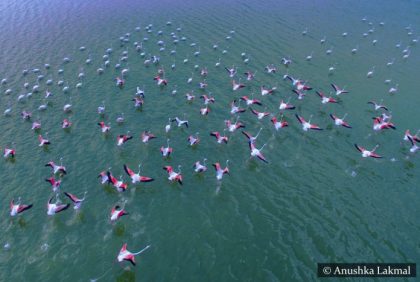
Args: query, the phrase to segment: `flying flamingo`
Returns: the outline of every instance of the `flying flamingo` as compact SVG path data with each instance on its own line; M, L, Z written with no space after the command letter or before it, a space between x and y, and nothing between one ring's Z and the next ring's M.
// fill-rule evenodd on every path
M207 159L205 157L203 160L203 164L200 163L200 161L195 162L194 166L193 167L195 172L197 173L201 173L206 171L207 170L206 163Z
M376 145L371 151L369 151L362 147L356 144L354 144L357 150L362 153L362 157L366 158L367 157L378 158L382 158L382 156L377 155L375 152L375 151L379 146L380 145Z
M127 134L128 135L118 135L117 140L117 146L121 146L129 140L133 138L133 137Z
M216 179L220 181L221 180L222 180L224 174L230 174L228 166L229 160L226 161L226 166L223 170L221 167L220 163L218 162L212 164L216 171Z
M135 258L135 256L140 254L146 250L151 246L149 245L147 246L138 252L134 253L131 252L126 249L127 245L126 242L122 247L117 257L118 262L127 261L128 261L134 266L136 265Z
M247 105L249 106L253 104L262 105L261 101L260 101L256 99L249 99L248 96L242 96L240 99L246 102Z
M333 88L337 96L342 95L340 94L345 94L349 93L348 91L343 88L341 88L334 84L331 84L331 85Z
M29 209L33 206L32 204L28 205L20 204L20 197L17 203L14 202L14 199L11 200L10 205L10 214L11 216L15 216Z
M230 112L231 114L242 113L246 111L246 109L242 108L240 108L238 104L238 106L235 105L237 104L235 104L237 100L233 100L231 103L231 110Z
M72 201L74 205L74 209L76 210L81 208L82 203L85 199L86 197L87 191L84 192L84 197L80 199L81 198L79 198L73 194L66 192L63 193Z
M50 166L52 169L53 174L57 174L58 173L63 174L67 174L66 168L61 164L60 165L56 165L53 161L48 162L45 166L47 167Z
M374 106L375 111L378 111L379 109L383 109L387 111L388 111L388 108L382 104L382 99L380 103L376 103L375 101L370 101L366 103L371 104Z
M53 192L57 192L57 191L59 188L61 184L61 180L53 178L55 177L53 175L52 177L45 179L45 181L50 183L52 187L53 191Z
M123 192L127 190L128 186L127 184L122 181L122 176L120 176L120 180L118 180L112 175L110 171L107 172L108 180L114 186L118 192Z
M295 105L294 107L293 105L289 103L290 99L290 97L287 102L285 102L282 100L280 101L279 110L283 111L284 110L291 110L295 109Z
M125 208L122 208L118 205L117 205L112 208L110 218L111 222L115 222L117 220L121 217L125 215L126 215L130 214L123 209Z
M233 91L235 91L245 87L245 85L240 83L236 83L236 82L234 79L232 82L232 87Z
M102 133L106 133L110 131L111 127L110 124L106 125L105 122L102 121L97 124L100 126Z
M265 144L259 149L256 148L254 143L249 142L249 145L251 157L256 157L263 161L263 162L268 163L268 162L264 156L261 152L263 148L264 148L266 144Z
M179 172L177 173L173 170L172 166L164 166L163 169L167 171L168 175L168 180L172 181L176 181L180 184L182 185L183 184L182 181L183 180L181 172L181 167L179 164L178 167Z
M252 143L254 144L259 135L262 130L262 129L261 127L256 136L253 136L249 133L245 131L242 131L243 134L247 137L248 141L248 143Z
M154 181L154 179L150 177L142 176L141 177L140 172L141 164L139 164L138 169L139 167L139 171L136 173L132 170L125 164L124 163L124 168L125 172L129 175L131 179L133 184L137 183L138 182L149 182Z
M283 120L283 115L280 121L278 121L276 117L272 117L271 119L271 123L272 122L274 126L277 131L282 128L288 126L288 122Z
M39 136L38 134L38 138L40 145L39 143L39 147L43 147L44 146L49 145L51 144L49 140L42 137L41 133Z
M71 205L69 204L60 204L60 201L57 199L55 203L52 202L53 198L54 197L51 197L48 202L47 207L47 214L50 215L55 215L55 214L65 210Z
M388 121L387 122L381 117L376 117L372 119L374 119L373 130L378 131L382 130L383 129L390 129L390 128L395 130L396 128L394 124Z
M188 137L188 141L191 147L192 146L197 145L200 141L199 135L198 131L195 136L191 135Z
M244 128L245 126L244 124L238 121L239 117L237 118L235 123L232 123L230 120L226 120L224 121L226 126L227 126L227 129L229 132L233 132L240 128Z
M221 144L223 141L226 145L228 142L228 137L224 135L225 136L221 136L219 132L211 132L210 135L216 137L217 141L217 143Z
M343 117L344 118L339 118L336 116L332 114L330 114L330 116L334 121L335 125L340 126L342 126L348 128L353 128L345 121L344 120L347 115L346 113Z
M302 117L297 114L294 116L296 116L298 120L301 124L304 131L308 131L308 129L317 130L323 130L318 126L310 123L311 119L308 120L310 121L307 121Z
M260 120L269 115L271 114L268 112L259 112L251 108L251 112L255 115L257 116L258 120Z
M264 84L263 87L262 85L260 89L261 91L261 95L264 96L271 94L275 93L273 92L278 88L276 87L272 87L271 89L269 88L265 88Z
M163 147L163 145L160 149L160 151L163 157L169 157L172 152L173 152L173 148L170 147L169 144L170 139L167 139L167 147Z
M156 138L156 136L149 131L146 131L142 132L141 136L141 140L143 143L147 143L152 139Z
M337 100L331 97L325 97L327 96L323 93L319 91L316 91L317 95L321 98L321 102L322 104L333 103L337 103Z

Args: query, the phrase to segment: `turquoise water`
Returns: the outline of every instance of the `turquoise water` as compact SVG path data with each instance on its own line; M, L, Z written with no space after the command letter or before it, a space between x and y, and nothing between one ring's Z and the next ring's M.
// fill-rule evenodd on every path
M0 109L12 108L11 117L0 116L0 148L13 144L17 151L15 161L0 161L2 219L0 223L1 244L10 246L0 251L0 281L85 281L96 278L106 281L316 281L316 262L419 262L420 230L418 220L419 156L408 151L409 145L402 140L406 128L414 133L420 128L417 117L420 98L417 92L419 46L410 42L418 37L420 22L418 1L266 1L160 1L154 4L142 1L0 1L1 36L0 77L7 77L7 84L1 86ZM256 147L267 144L263 151L270 164L250 159L246 140L239 132L231 133L228 145L218 145L208 132L224 130L224 119L236 119L229 114L231 100L252 93L265 104L255 109L278 113L279 100L290 98L297 110L283 114L290 126L276 133L268 119L258 120L248 111L239 117L253 135L262 127ZM53 194L45 178L50 177L50 169L43 166L50 160L59 161L61 156L68 171L60 189L81 196L88 191L82 210L75 212L72 208L52 217L46 215L46 203ZM312 90L303 101L297 100L289 82L281 78L286 72L309 82L316 90L331 91L330 82L345 87L350 91L337 105L322 105ZM118 193L112 187L102 186L96 176L110 166L114 175L129 180L123 169L123 163L135 168L143 163L142 174L155 178L155 182L133 185L124 193ZM146 54L160 55L170 85L160 90L155 84L156 66L145 67L133 44L147 36L150 40L143 43ZM365 102L382 99L391 111L397 131L373 132L371 118L377 114ZM194 64L208 68L208 89L216 99L207 118L200 115L199 72L194 70ZM168 136L175 151L169 160L162 159L159 149L167 140L164 129L169 117L184 116L191 122L188 129L172 128ZM30 130L31 124L20 117L21 110L33 111L33 120L39 119L52 144L46 151L38 147L37 134ZM241 79L248 86L236 92L232 91L229 77L223 67L237 65L239 75L247 70L257 71L255 81ZM137 267L116 263L116 255L125 241L132 252L151 244L150 250L137 257ZM21 102L16 101L19 95L28 92L23 83L36 84L37 74L22 75L22 69L39 68L45 78L39 82L40 92ZM9 199L19 197L26 203L33 203L34 207L17 218L9 218ZM124 50L128 52L128 60L120 64L129 71L123 90L115 87L114 78L121 73L114 68ZM163 165L182 166L184 186L169 183ZM112 123L111 133L104 137L95 123L103 120L96 112L103 100L106 107L105 121ZM125 201L128 215L115 224L109 223L109 213L112 207ZM294 116L297 112L326 130L304 133ZM378 152L384 159L363 159L354 147L355 142L370 149L379 144ZM142 111L135 111L132 100L137 85L146 89L146 103ZM230 173L219 183L210 164L217 161L223 164L228 158ZM354 129L336 128L329 117L330 113L345 115ZM192 164L207 157L209 169L203 176L193 175ZM48 79L52 79L50 104L45 112L39 112ZM129 130L135 137L121 148L116 146L116 136ZM103 66L105 50L111 47L115 50L110 56L111 66L98 76L96 69ZM140 142L139 135L143 130L151 130L159 137L146 145ZM200 131L201 142L195 149L187 145L187 136ZM171 31L188 38L176 45L176 55L172 55ZM261 97L258 90L261 85L278 86L274 95ZM67 117L74 123L70 131L62 131L61 121ZM192 89L197 97L192 104L187 104L183 95ZM272 63L278 67L278 74L266 74L263 67ZM284 55L294 62L287 69L279 62ZM130 43L121 45L119 37L131 32ZM71 101L73 113L64 114L61 107ZM61 80L71 89L66 94L56 83ZM114 121L122 111L126 120L122 126ZM158 39L166 42L166 50L159 53ZM242 63L241 52L249 53L249 64ZM397 84L398 93L390 96L387 89ZM408 45L411 55L404 61L402 52ZM374 65L375 69L372 79L365 76ZM144 28L151 23L153 32L148 34ZM365 38L362 34L372 28L374 32ZM185 83L193 71L192 85ZM71 63L63 64L63 57L70 57ZM82 80L77 78L81 70L86 74ZM336 69L332 75L327 71L331 65ZM80 90L75 87L80 80L84 84ZM409 24L414 35L406 35ZM312 53L314 58L309 62L304 59ZM43 67L46 62L52 66L48 71ZM2 94L10 87L12 95ZM177 95L170 95L176 84ZM350 53L358 45L357 55ZM220 57L221 67L214 67ZM385 65L394 58L391 68ZM92 64L84 64L90 56ZM326 35L325 45L319 42ZM176 70L169 68L175 61ZM69 201L60 194L62 202ZM325 54L332 47L332 55ZM200 56L195 55L199 45Z

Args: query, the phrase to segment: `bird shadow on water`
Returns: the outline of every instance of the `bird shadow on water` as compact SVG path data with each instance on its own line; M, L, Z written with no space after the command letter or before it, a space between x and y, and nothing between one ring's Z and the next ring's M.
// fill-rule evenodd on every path
M118 224L114 227L113 232L115 235L116 236L120 237L124 235L126 228L124 224Z
M119 282L132 282L136 281L136 277L135 272L130 269L131 268L127 268L129 267L125 268L122 274L116 277L116 281Z

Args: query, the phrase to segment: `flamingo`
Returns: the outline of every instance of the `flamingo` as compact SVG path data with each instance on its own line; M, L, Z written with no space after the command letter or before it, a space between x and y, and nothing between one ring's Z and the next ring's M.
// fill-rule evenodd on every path
M119 77L118 77L114 80L116 80L116 86L120 88L122 88L124 86L125 82L125 80Z
M302 117L297 114L295 115L298 120L301 124L304 131L308 131L308 129L317 130L323 130L318 126L310 123L311 118L309 121L307 121Z
M415 139L414 139L410 137L408 137L408 140L411 142L412 146L410 149L410 152L413 153L414 153L420 149L420 147L415 143L420 141L416 141ZM416 139L418 140L418 138Z
M268 112L259 112L251 108L250 108L252 113L257 116L258 120L260 120L269 115L271 114Z
M141 177L140 172L141 164L138 165L139 170L137 173L133 173L135 172L129 168L126 164L124 164L124 168L125 172L129 175L131 179L133 184L137 183L138 182L149 182L154 181L154 179L150 177L142 176Z
M70 128L72 125L72 121L71 123L68 119L64 119L62 123L62 128L65 129Z
M221 180L222 180L224 174L230 174L228 166L229 160L226 161L226 166L223 170L221 167L220 163L218 162L212 164L216 171L216 179L220 181Z
M420 142L420 137L416 136L420 133L420 131L419 129L415 135L411 135L410 131L408 128L405 132L403 140L405 141L409 141L409 139L411 139L415 141L416 142Z
M208 71L207 68L203 68L202 70L201 68L200 75L204 77L208 75Z
M116 118L116 122L119 124L120 124L124 123L125 119L124 117L124 113L122 113Z
M102 171L98 176L98 178L101 178L101 184L104 184L110 182L107 172L108 171ZM109 169L110 171L110 168Z
M118 135L117 140L117 146L122 146L124 143L133 138L133 137L127 134L128 135Z
M344 118L339 118L336 116L332 114L330 114L330 116L334 121L335 125L340 126L342 126L348 128L352 128L348 123L344 121L344 120L347 115L346 113L343 117Z
M233 66L233 67L229 69L230 68L225 67L225 68L227 71L229 75L229 77L233 78L236 74L237 72L236 68Z
M209 111L210 113L210 108L207 106L203 108L200 108L200 114L204 116L204 115L208 115Z
M289 104L290 98L289 98L287 102L285 102L282 100L280 101L279 110L283 111L284 110L291 110L296 109L294 108L296 107L291 104Z
M32 125L31 129L35 131L41 129L41 122L38 121L34 121L32 124Z
M180 172L176 173L173 169L172 166L164 166L163 169L167 171L168 175L168 180L172 181L176 181L181 185L183 184L182 181L183 180L181 172L181 165L178 165L178 171Z
M205 81L203 82L199 82L199 88L201 89L205 89L208 85Z
M203 164L200 163L200 161L195 162L194 166L193 167L195 172L197 173L201 173L206 171L207 170L206 163L207 159L205 157L203 160Z
M394 124L388 121L385 121L384 118L380 117L376 117L372 119L374 119L373 130L375 131L379 131L383 129L390 129L390 128L395 130L396 128Z
M263 161L263 162L268 163L268 162L264 156L261 152L261 151L265 146L267 144L265 144L259 149L256 148L254 143L249 142L249 145L251 157L256 157Z
M276 73L277 72L277 68L272 64L268 65L265 67L266 72L270 74L272 73Z
M192 146L197 145L200 141L199 135L198 131L195 136L191 135L188 137L188 141L191 147Z
M279 122L276 117L272 117L271 119L271 123L272 122L274 126L277 131L282 128L288 126L288 122L283 120L283 117Z
M102 105L98 106L97 111L99 115L104 115L105 113L106 108L105 105L104 101L102 101Z
M186 93L186 96L185 94L187 101L192 102L195 98L194 94L193 96L193 91L189 92L191 93Z
M298 94L298 100L303 100L305 96L305 93L298 90L293 89L292 92L296 94L297 96Z
M233 100L231 103L231 110L230 112L231 114L242 113L246 111L246 109L238 107L240 106L238 105L237 107L235 104L237 100Z
M394 85L396 86L390 88L388 92L390 94L396 94L394 93L398 92L398 84Z
M350 93L343 88L341 88L334 84L331 84L331 85L335 91L337 96L342 95L340 94L345 94Z
M204 101L204 105L209 105L207 104L213 103L215 102L215 98L213 97L208 97L208 96L204 94L205 95L201 95L200 98L202 98Z
M121 249L117 257L118 262L127 261L128 261L134 266L136 265L135 258L135 256L140 254L146 250L151 246L149 245L147 246L140 251L135 253L133 253L129 251L126 249L127 245L126 242Z
M262 85L260 89L261 91L261 95L264 96L271 94L275 93L273 92L278 88L276 87L272 87L271 89L267 88L265 88L264 84L263 87Z
M241 83L236 83L236 81L234 80L232 80L232 87L233 91L235 91L245 87L245 85Z
M298 79L294 79L294 78L288 75L286 75L285 78L290 80L292 82L292 86L293 86L299 91L303 91L312 90L312 87L307 86L303 81Z
M362 157L366 158L367 157L378 158L382 158L382 156L377 155L375 152L375 151L379 146L380 145L376 145L371 151L369 151L362 147L356 144L354 144L354 145L358 151L362 153Z
M118 204L111 209L111 213L110 218L111 222L115 222L117 220L121 217L125 215L126 215L130 214L123 209L125 208L121 208Z
M168 84L168 81L167 80L162 78L159 75L153 78L155 79L153 80L157 81L157 85L159 86L163 86Z
M81 198L79 198L73 194L66 192L63 193L72 201L74 205L74 209L76 210L81 208L82 203L85 199L86 197L87 191L84 192L84 197L80 199Z
M40 143L39 146L39 147L43 147L44 146L49 145L51 144L49 140L48 139L44 139L41 134L39 136L38 134L38 139Z
M19 197L18 203L15 204L14 199L11 200L10 205L10 216L15 216L31 208L32 208L33 205L31 204L28 205L20 204L20 199Z
M142 98L138 97L134 97L134 98L130 100L134 101L134 107L137 109L141 108L144 104L144 100Z
M102 133L106 133L110 131L111 127L110 124L106 125L105 122L102 121L97 124L100 126Z
M168 133L170 131L171 127L171 122L172 118L169 118L169 122L165 127L165 132Z
M112 175L110 171L107 171L108 181L109 182L115 187L118 192L123 192L127 190L128 186L127 184L123 182L122 177L121 175L119 180L118 180Z
M250 71L248 71L243 74L246 75L248 81L250 81L254 79L255 77L256 72L254 73Z
M388 108L382 104L381 105L382 101L382 99L380 103L376 103L375 101L370 101L366 103L371 104L374 106L375 111L378 111L379 109L383 109L387 111L388 111Z
M65 210L71 205L69 204L60 204L59 200L57 199L55 203L52 203L53 197L51 197L48 202L47 207L47 214L50 215L55 215L55 214Z
M230 132L233 132L240 128L244 128L245 126L244 124L238 121L239 117L238 117L235 123L233 123L229 120L226 120L224 121L226 126L227 126L227 130Z
M163 147L163 145L160 149L160 151L163 157L169 157L172 152L173 152L173 148L170 147L169 144L170 139L167 139L167 147Z
M331 97L326 97L325 94L319 91L316 91L317 95L321 98L321 102L322 104L333 103L337 103L337 100Z
M223 141L226 145L228 142L228 137L224 135L225 136L221 136L219 132L211 132L210 135L216 137L217 143L221 144Z
M56 173L63 174L67 174L66 168L61 164L60 165L56 165L53 161L48 162L45 166L48 167L48 166L51 167L53 174L58 174Z
M149 131L146 131L142 132L141 136L141 140L143 143L147 143L152 139L156 138L156 136Z
M255 104L260 105L262 105L261 101L260 101L256 99L249 99L248 96L242 96L240 99L244 101L245 101L248 106Z
M262 128L260 128L260 129L255 137L253 136L249 133L245 131L242 131L243 134L247 137L248 141L248 143L255 143L255 142L259 135L262 130Z
M32 113L25 110L21 112L21 115L24 120L30 120L31 116L32 118Z
M185 125L187 129L189 125L189 124L188 120L182 120L177 117L176 117L170 121L172 122L176 122L178 127L180 127L184 125Z

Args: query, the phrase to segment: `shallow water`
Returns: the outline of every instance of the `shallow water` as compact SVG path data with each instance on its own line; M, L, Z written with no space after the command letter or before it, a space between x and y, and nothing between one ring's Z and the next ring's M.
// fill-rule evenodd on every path
M418 215L419 156L408 152L408 144L402 141L405 129L416 132L419 126L417 115L420 98L417 92L419 46L409 44L420 28L419 1L264 1L160 1L154 4L143 1L0 1L1 39L0 76L9 80L0 90L12 89L12 94L0 96L0 110L12 107L12 117L0 116L0 148L15 142L16 161L0 161L2 219L0 223L0 244L10 246L0 252L0 280L35 281L85 281L103 276L103 281L316 281L316 262L418 262L420 250ZM291 98L297 109L283 114L290 126L276 133L268 119L259 121L248 111L239 118L253 135L262 127L257 147L269 142L263 151L270 164L250 160L245 138L238 132L231 134L228 145L219 145L207 134L211 131L223 131L225 119L231 118L229 104L235 98L252 93L265 104L255 109L278 113L278 100ZM44 179L50 176L50 169L43 166L50 160L59 161L61 156L68 171L60 189L82 196L88 190L86 201L78 213L71 209L53 217L46 216L46 203L53 194ZM330 82L345 86L350 92L336 105L322 105L313 90L301 101L297 100L289 83L281 78L286 72L309 82L316 90L331 91ZM123 163L135 169L141 162L143 174L155 178L155 182L129 186L128 192L119 193L98 183L97 174L111 166L114 176L124 175ZM132 43L150 37L144 44L146 54L160 55L170 85L160 90L152 79L158 69L154 66L146 67ZM382 99L391 110L397 130L376 133L372 129L372 117L376 114L366 101ZM199 73L193 70L195 64L208 68L208 89L216 99L207 118L199 115ZM202 176L194 175L191 168L194 162L207 157L208 163L230 161L230 173L218 184L212 167ZM184 116L191 121L188 129L173 128L169 135L174 152L169 160L162 160L158 149L167 142L164 129L169 117ZM52 143L48 150L41 149L29 122L23 121L19 114L24 109L33 111L33 119L39 118ZM256 78L243 89L233 92L224 66L237 66L239 75L247 70L257 71ZM125 241L133 252L150 244L151 248L137 258L138 266L129 268L116 262L117 253ZM17 102L18 95L29 91L22 88L25 82L36 84L37 74L21 75L22 69L39 68L46 78L39 82L41 91L22 103ZM9 199L19 197L35 206L18 218L9 219ZM130 69L123 90L116 89L114 79L121 72L113 67L126 49L129 61L121 65ZM161 166L181 164L185 185L170 184ZM112 206L125 201L129 214L114 225L107 220ZM355 142L370 149L380 143L378 153L384 156L382 160L363 159L354 147ZM101 119L95 110L104 100L106 108L105 120L112 123L111 133L105 137L96 125ZM294 116L296 112L322 127L324 131L303 133ZM137 85L146 89L146 103L142 111L135 111L131 100ZM330 113L345 115L354 129L336 128L328 117ZM51 104L45 112L38 112L49 79L53 79ZM101 76L96 73L106 49L112 47L114 51L110 56L111 65ZM176 56L168 53L174 48L169 33L182 26L179 36L188 37L176 46ZM116 147L116 135L129 131L136 137L121 148ZM139 134L148 128L159 137L146 145L139 141ZM187 146L186 137L200 131L201 142L196 149ZM274 96L260 97L260 85L278 86ZM262 69L272 62L279 68L278 74L268 75ZM185 103L184 94L193 89L197 98L192 104ZM64 117L74 122L70 131L63 131L60 125ZM279 63L285 55L294 61L288 70ZM73 105L72 114L64 114L61 107L70 101ZM118 37L131 32L130 42L122 46ZM75 89L80 71L85 73L81 90ZM66 94L56 83L62 79L71 90ZM115 119L123 111L126 123L117 126ZM159 53L158 39L167 42L166 51ZM397 83L399 92L391 97L387 90ZM410 57L402 60L402 50L410 45ZM249 65L242 63L241 52L249 54ZM148 34L143 27L153 23L153 32ZM372 27L376 30L365 38L362 34ZM374 66L374 76L369 79L365 75ZM414 33L410 38L405 28L409 24ZM396 61L392 67L385 66L393 57ZM330 66L337 68L331 76L327 71ZM192 85L185 83L193 71ZM63 57L70 57L71 63L63 64ZM314 58L309 62L304 58L312 53ZM178 95L170 96L176 84ZM359 50L354 56L350 51L357 46ZM43 68L46 62L52 66L48 71ZM193 55L199 45L200 56ZM214 67L220 57L221 67ZM324 53L332 47L332 55ZM84 64L90 56L92 64ZM177 69L169 69L174 61ZM319 43L326 35L326 44ZM216 42L219 50L211 49ZM394 47L401 40L401 48Z

